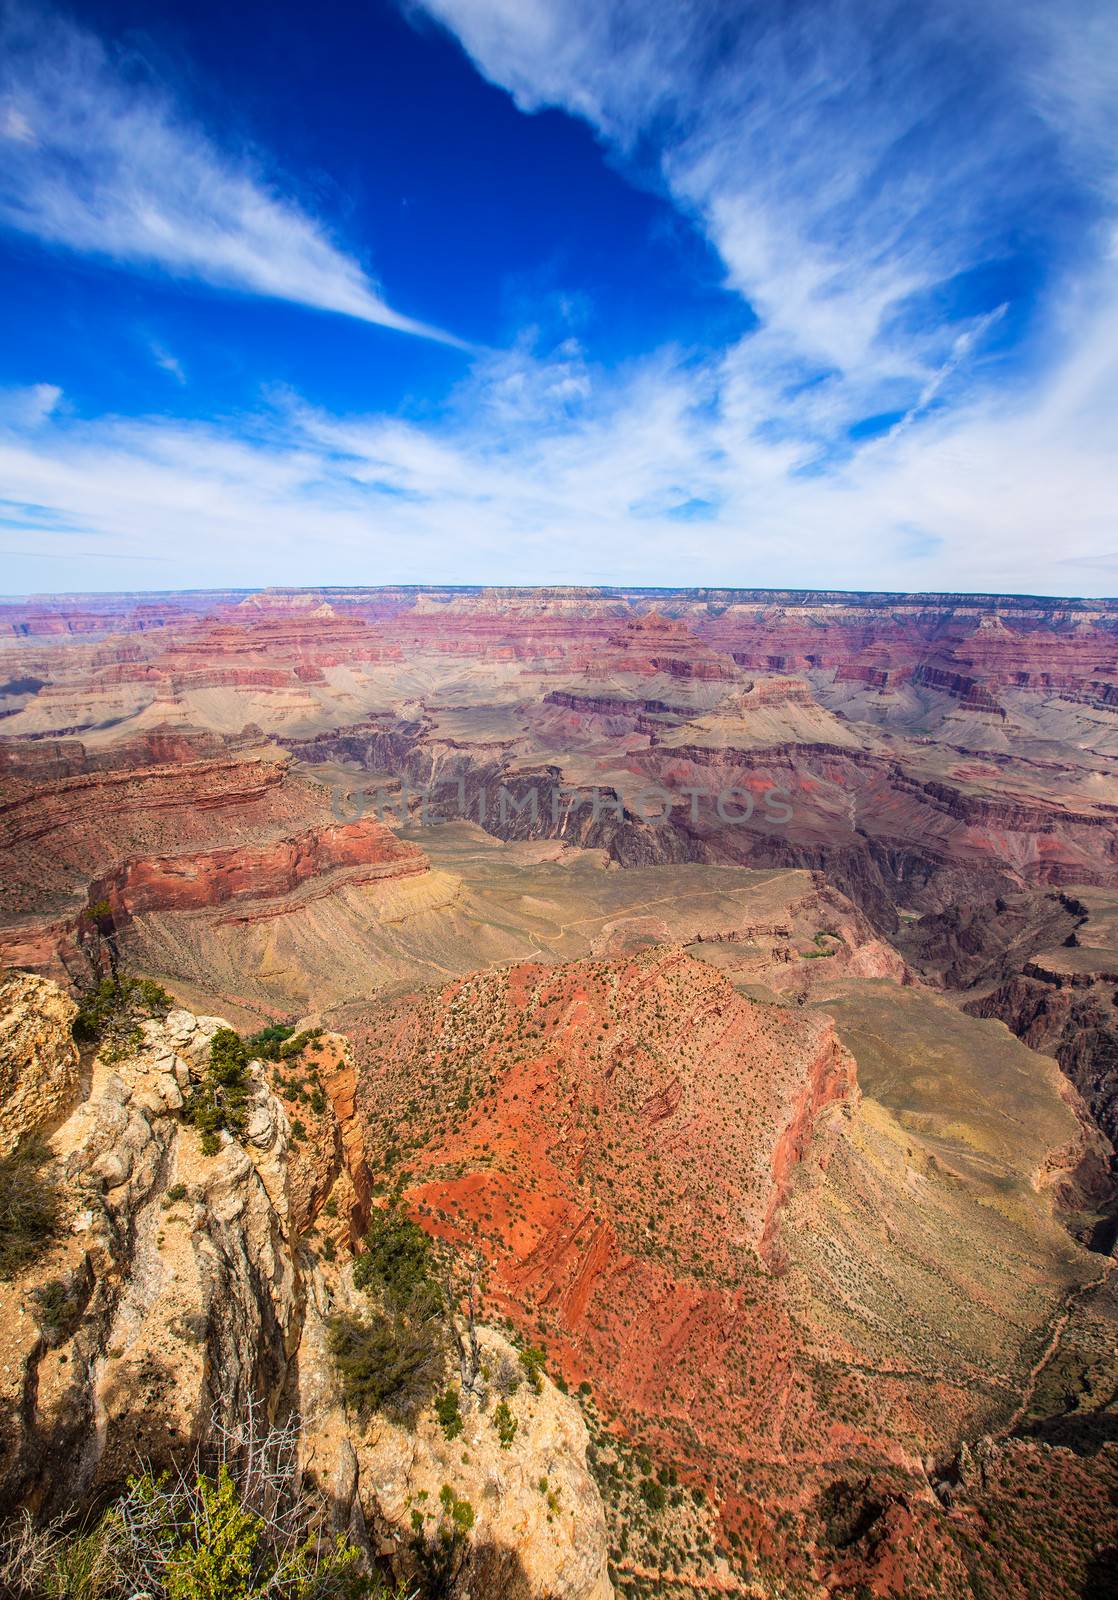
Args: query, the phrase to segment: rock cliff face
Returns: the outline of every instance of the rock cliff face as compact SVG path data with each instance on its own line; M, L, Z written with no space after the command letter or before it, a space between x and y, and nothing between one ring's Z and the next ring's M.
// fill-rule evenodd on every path
M0 1107L0 1129L47 1133L62 1207L58 1234L45 1260L0 1285L0 1396L5 1418L0 1455L0 1499L6 1509L29 1504L45 1515L64 1512L116 1486L141 1458L158 1467L183 1458L196 1441L254 1415L262 1427L303 1413L303 1465L334 1498L338 1525L360 1529L368 1548L406 1575L415 1571L411 1509L429 1499L435 1508L444 1482L471 1498L476 1519L453 1593L484 1593L498 1600L609 1600L602 1504L586 1464L587 1435L575 1404L542 1379L539 1394L518 1398L516 1439L503 1451L490 1418L464 1399L466 1434L452 1447L432 1414L422 1413L412 1431L377 1419L364 1428L342 1409L324 1336L327 1317L354 1299L348 1251L338 1260L313 1229L329 1197L348 1194L356 1216L368 1215L347 1087L353 1084L344 1039L325 1040L331 1099L320 1136L301 1135L261 1062L251 1068L244 1134L208 1158L183 1115L184 1101L205 1075L218 1020L173 1009L164 1021L147 1020L135 1050L93 1060L88 1095L53 1129L59 1105L48 1097ZM41 1076L44 1054L55 1055L71 1004L46 982L19 978L6 982L5 1057L29 1087ZM516 1367L515 1353L496 1330L478 1333L487 1360ZM537 1483L546 1476L563 1512L553 1517ZM49 1313L39 1290L52 1280L59 1287Z
M1056 1058L1098 1128L1110 1144L1114 1169L1118 1174L1118 1030L1118 908L1110 891L1084 886L1054 894L1017 894L924 917L907 931L904 945L915 966L957 995L967 1014L1000 1020L1033 1049ZM1103 1207L1111 1214L1099 1227L1097 1238L1104 1249L1113 1239L1115 1199L1113 1192Z
M166 762L168 740L161 736L91 759L83 747L31 745L29 758L9 747L7 777L0 779L0 858L0 959L61 979L87 981L89 938L96 933L166 976L205 981L207 966L222 964L200 947L231 917L267 925L288 914L304 926L295 939L318 941L310 971L344 963L352 924L405 893L405 880L422 880L430 865L420 848L403 842L373 817L338 823L326 788L294 776L285 757L234 744L217 756L199 754L199 741L184 739L179 761ZM265 1004L278 1001L282 1010L299 1010L313 998L301 979L269 989ZM446 895L446 885L415 888L416 903ZM147 934L154 923L160 935L157 961L148 960ZM251 982L218 990L232 997L252 994ZM159 755L160 764L129 766L132 755L147 758ZM322 942L336 944L333 962Z
M29 779L16 775L0 782L0 854L4 867L0 908L7 919L63 909L84 900L87 884L120 859L153 851L172 839L178 849L228 844L231 828L245 845L282 828L308 809L306 798L286 782L283 760L247 757L88 772L72 776ZM312 801L312 808L321 814L325 807Z
M934 976L948 988L964 990L981 983L1007 978L1020 971L1037 949L1059 945L1072 935L1081 918L1073 895L1034 892L952 906L941 913L928 913L897 939L924 973Z
M1006 980L981 998L968 1002L967 1009L973 1015L997 1018L1034 1049L1055 1056L1088 1105L1097 1124L1118 1150L1118 1005L1113 984L1090 983L1083 985L1087 993L1076 994L1070 982L1064 983L1056 975L1043 977L1024 974Z
M273 899L295 891L310 880L324 880L323 893L338 884L334 875L344 871L347 884L363 884L429 870L429 863L418 847L399 841L382 823L367 819L317 829L258 848L232 846L192 856L149 858L129 861L89 887L89 903L107 905L114 924L157 911L187 911L219 906L229 902Z
M0 1126L0 1157L9 1153L15 1146L56 1117L69 1103L77 1090L79 1058L70 1028L77 1009L73 1001L51 984L27 973L0 972L0 1105L4 1106Z

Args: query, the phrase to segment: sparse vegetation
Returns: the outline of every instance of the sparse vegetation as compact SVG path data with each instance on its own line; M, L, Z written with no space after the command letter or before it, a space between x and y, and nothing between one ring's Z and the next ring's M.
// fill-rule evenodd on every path
M420 1316L432 1313L441 1306L441 1292L436 1280L434 1248L428 1235L397 1206L373 1210L363 1243L364 1247L354 1264L354 1283L359 1289L381 1294L398 1308L405 1308Z
M498 1435L499 1442L502 1449L510 1448L515 1438L518 1428L518 1422L507 1402L503 1400L496 1405L493 1416L493 1423Z
M544 1374L546 1363L546 1355L544 1351L534 1346L525 1346L519 1353L519 1360L525 1372L529 1384L534 1393L538 1394L542 1392Z
M330 1326L330 1344L346 1404L363 1416L389 1406L408 1420L427 1402L444 1364L446 1303L431 1239L399 1209L394 1207L374 1211L353 1271L355 1286L366 1294L371 1308L360 1318L349 1314L334 1317ZM438 1404L439 1419L450 1439L462 1430L457 1391L447 1389Z
M455 1580L463 1566L467 1550L467 1536L475 1521L474 1508L468 1499L458 1496L450 1484L444 1484L439 1495L440 1510L436 1526L431 1530L427 1530L425 1514L417 1508L412 1511L412 1549L424 1578L424 1590L433 1600L439 1600L451 1593Z
M286 1061L301 1055L306 1048L316 1052L320 1047L318 1043L325 1031L321 1028L314 1028L298 1034L289 1031L289 1036L279 1046L278 1059Z
M49 1245L57 1230L60 1212L60 1199L52 1178L46 1170L49 1159L49 1151L39 1141L27 1141L0 1160L0 1279L12 1278L39 1257Z
M463 1432L464 1424L460 1408L458 1391L451 1386L436 1400L435 1413L446 1438L451 1441Z
M123 1059L134 1053L143 1040L142 1022L147 1019L165 1017L175 1003L167 991L154 981L119 972L100 980L79 997L78 1010L71 1026L76 1042L97 1044L103 1059L110 1061Z
M0 1536L0 1592L14 1600L128 1600L141 1594L148 1600L387 1600L415 1592L387 1584L367 1569L360 1551L345 1538L328 1532L328 1504L304 1490L296 1473L296 1431L293 1426L246 1447L240 1438L230 1450L227 1438L214 1471L198 1468L158 1476L148 1471L130 1478L123 1494L90 1526L73 1528L57 1524L39 1530L25 1513Z
M346 1405L363 1418L392 1404L404 1417L412 1414L429 1397L436 1351L429 1332L403 1315L373 1308L361 1318L347 1313L334 1316L329 1323L328 1340Z
M245 1042L252 1057L257 1059L274 1062L281 1059L281 1047L291 1038L295 1031L293 1025L273 1024L248 1037Z
M243 1132L246 1117L249 1088L247 1069L250 1057L246 1044L231 1028L221 1028L214 1034L211 1044L209 1067L205 1079L194 1090L186 1103L185 1114L201 1133L203 1154L214 1155L220 1146L219 1133L224 1129L236 1136Z

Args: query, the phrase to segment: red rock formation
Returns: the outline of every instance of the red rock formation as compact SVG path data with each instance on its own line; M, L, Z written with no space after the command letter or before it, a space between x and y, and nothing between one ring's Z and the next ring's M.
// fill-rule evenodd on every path
M174 761L223 744L209 736L155 735L91 755L74 741L51 741L19 747L19 755L0 776L0 958L62 976L56 958L71 947L71 933L95 880L110 879L127 862L168 857L226 857L227 869L212 863L207 882L215 893L238 876L237 857L242 852L255 864L240 872L246 882L267 878L269 858L277 878L302 879L308 870L328 870L334 822L325 790L291 780L286 759L269 759L232 747L212 758ZM322 829L322 845L307 844L302 853L285 843L314 828ZM391 848L370 838L352 846L341 840L338 850L376 851ZM195 888L206 874L199 868ZM182 867L184 883L192 869Z
M779 1208L797 1164L826 1156L820 1118L829 1106L853 1108L859 1101L854 1066L825 1018L753 1005L739 997L721 975L677 952L661 950L616 963L582 962L558 969L522 965L402 1003L381 1015L343 1013L362 1069L358 1096L370 1122L370 1164L384 1161L395 1123L390 1111L397 1095L418 1104L405 1171L408 1200L436 1232L484 1244L497 1303L527 1318L544 1315L575 1369L654 1425L670 1428L696 1367L710 1362L712 1330L721 1329L719 1362L735 1364L764 1332L749 1319L738 1283L778 1257ZM713 1428L719 1408L694 1401L696 1426Z
M923 662L912 673L912 682L917 685L940 690L959 700L968 709L991 713L1004 718L1006 713L993 697L976 679Z
M359 885L385 877L405 876L429 870L429 860L417 846L401 841L378 820L364 819L316 829L258 847L235 845L197 854L142 858L126 862L89 886L89 904L105 903L115 923L161 910L181 911L215 907L234 900L273 899L288 894L306 882L348 869L346 882Z
M799 1570L801 1545L781 1532L803 1518L846 1462L857 1461L872 1500L871 1480L892 1482L899 1524L880 1523L892 1572L914 1504L929 1499L923 1460L1010 1405L982 1387L979 1372L1014 1370L1005 1394L1018 1393L1034 1348L1000 1313L983 1326L1002 1353L964 1356L952 1305L972 1305L980 1277L985 1319L995 1301L1020 1315L1019 1243L969 1236L1004 1224L982 1194L963 1220L956 1210L969 1183L945 1146L921 1156L915 1124L879 1140L880 1103L862 1121L854 1063L822 1013L750 1003L715 971L663 947L628 960L514 967L381 1007L346 1006L335 1019L353 1042L370 1169L430 1232L483 1254L490 1302L551 1355L571 1384L587 1380L604 1415L715 1497L723 1528L788 1574ZM1036 1209L1036 1259L1061 1260L1061 1232ZM1010 1182L1040 1207L1030 1153ZM918 1323L902 1348L893 1321L899 1296ZM1063 1143L1037 1181L1063 1181ZM1051 1124L1060 1141L1075 1133L1075 1118L1057 1115ZM920 1191L919 1226L910 1231L914 1189Z

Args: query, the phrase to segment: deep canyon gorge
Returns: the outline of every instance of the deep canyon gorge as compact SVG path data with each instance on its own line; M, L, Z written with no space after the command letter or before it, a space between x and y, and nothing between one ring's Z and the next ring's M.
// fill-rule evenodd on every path
M256 1420L297 1432L299 1470L364 1562L415 1592L501 1600L607 1600L610 1595L1023 1600L1113 1595L1118 1541L1118 602L998 596L710 590L390 588L92 596L0 602L0 1167L31 1163L53 1197L52 1228L33 1255L0 1258L0 1510L48 1520L116 1496L139 1461L168 1468ZM370 1278L386 1231L432 1273L426 1353L412 1349L416 1314ZM388 1327L416 1376L364 1402L346 1382L356 1339Z

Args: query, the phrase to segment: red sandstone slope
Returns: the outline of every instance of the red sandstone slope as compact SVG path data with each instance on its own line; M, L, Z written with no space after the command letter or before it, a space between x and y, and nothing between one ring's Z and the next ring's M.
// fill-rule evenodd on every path
M543 1316L551 1339L563 1343L571 1376L587 1376L620 1407L680 1446L685 1435L704 1448L758 1419L748 1389L768 1383L789 1354L785 1316L756 1302L755 1288L780 1263L779 1207L794 1164L807 1158L826 1159L828 1107L849 1113L859 1100L853 1065L826 1018L751 1005L720 976L678 952L657 952L618 963L581 962L558 968L523 965L414 998L366 1020L344 1014L361 1063L359 1102L370 1115L369 1161L404 1181L409 1202L437 1233L484 1248L495 1303L521 1317ZM744 1361L752 1375L745 1386L728 1377Z
M905 1127L881 1102L861 1104L853 1060L822 1013L750 1003L717 972L663 948L627 961L518 966L379 1008L345 1007L334 1020L354 1041L369 1164L431 1231L484 1253L491 1302L550 1350L572 1381L588 1379L609 1414L713 1495L724 1527L785 1560L793 1527L813 1528L817 1497L856 1459L860 1470L910 1497L928 1496L924 1458L949 1459L962 1436L978 1434L1012 1411L1061 1296L1098 1270L1055 1223L1041 1186L1050 1153L1084 1139L1055 1082L1055 1069L1011 1042L1004 1083L1037 1074L1008 1139L982 1124L966 1046L950 1090L950 1117ZM884 984L887 1002L904 1005L912 991ZM933 1030L946 1008L915 1023Z

